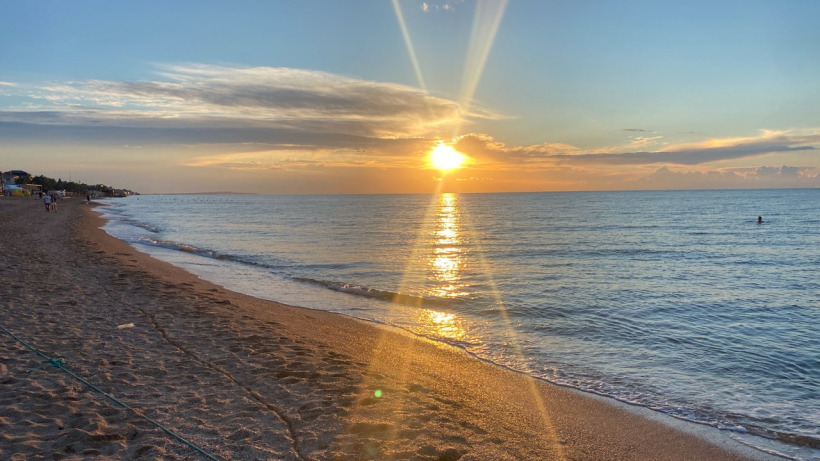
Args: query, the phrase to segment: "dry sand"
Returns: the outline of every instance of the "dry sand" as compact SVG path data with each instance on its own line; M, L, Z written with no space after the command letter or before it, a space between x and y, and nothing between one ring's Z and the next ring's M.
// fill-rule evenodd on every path
M234 293L143 254L100 231L101 219L79 199L60 200L58 213L46 213L38 200L0 198L0 281L0 324L50 357L66 359L66 368L162 424L219 459L344 460L746 460L692 435L593 398L484 363L456 349L340 315L282 305ZM43 367L46 361L0 329L0 459L207 459L192 449L54 367Z

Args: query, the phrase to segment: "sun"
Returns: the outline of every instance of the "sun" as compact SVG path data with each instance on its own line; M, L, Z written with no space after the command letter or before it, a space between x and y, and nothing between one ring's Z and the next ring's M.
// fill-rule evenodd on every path
M429 161L432 167L443 171L461 168L467 159L465 155L457 151L451 146L441 143L440 143L430 151Z

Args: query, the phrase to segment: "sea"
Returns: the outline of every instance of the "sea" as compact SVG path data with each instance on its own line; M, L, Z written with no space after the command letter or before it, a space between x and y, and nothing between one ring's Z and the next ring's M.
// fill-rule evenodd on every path
M107 201L105 231L143 251L234 291L298 306L330 311L397 328L462 349L480 359L554 383L697 424L709 426L754 449L796 460L820 460L820 189L793 190L735 190L396 195L142 195Z

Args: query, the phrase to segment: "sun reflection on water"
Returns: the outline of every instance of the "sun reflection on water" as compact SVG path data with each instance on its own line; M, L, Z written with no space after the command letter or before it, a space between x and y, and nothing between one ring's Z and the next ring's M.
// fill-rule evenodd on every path
M462 277L464 262L461 231L457 198L456 194L446 193L441 195L438 205L438 218L433 236L432 247L428 265L430 270L428 278L432 283L426 293L435 297L448 298L454 298L467 295Z
M460 340L466 336L466 331L462 325L461 319L453 314L426 309L419 311L417 320L423 331L429 334L442 338Z

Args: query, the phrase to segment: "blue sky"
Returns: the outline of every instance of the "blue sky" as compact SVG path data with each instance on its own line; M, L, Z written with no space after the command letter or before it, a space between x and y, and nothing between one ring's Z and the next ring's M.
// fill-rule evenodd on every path
M146 192L184 192L226 190L268 193L431 192L443 182L456 191L488 191L748 187L820 187L820 30L816 26L820 3L812 1L506 1L259 1L23 2L0 0L0 170L17 169L89 182L105 182ZM465 168L445 173L430 169L425 159L431 148L441 142L452 144L471 159Z

